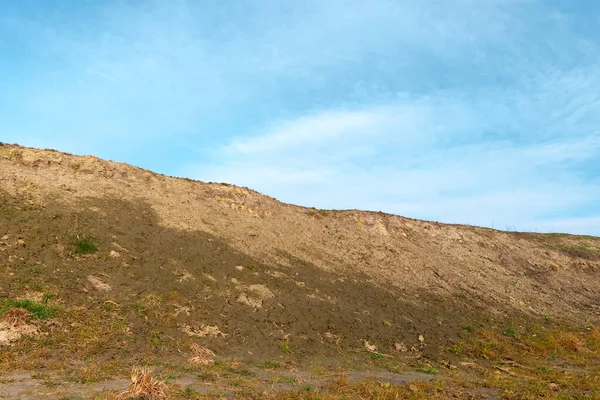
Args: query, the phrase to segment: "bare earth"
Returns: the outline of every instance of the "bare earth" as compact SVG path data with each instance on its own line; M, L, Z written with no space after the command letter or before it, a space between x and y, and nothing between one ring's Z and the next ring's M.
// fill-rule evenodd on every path
M252 363L273 361L299 369L320 360L355 366L363 352L381 354L388 359L447 360L444 350L460 341L464 326L513 324L550 319L581 328L600 323L600 239L592 237L505 232L468 226L436 224L377 212L317 210L285 204L246 188L167 177L124 164L42 150L0 144L0 295L7 299L28 299L42 303L46 293L56 296L46 302L59 310L52 319L30 323L38 333L10 340L0 361L6 373L32 373L43 364L52 375L59 366L91 362L119 366L100 383L115 391L128 378L125 369L140 363L187 364L194 342L213 350L217 358ZM35 361L25 347L43 339L53 350L44 353L44 360ZM99 251L80 255L72 243L79 237L90 237ZM85 397L77 380L63 390ZM9 391L10 379L3 375L0 397ZM3 327L0 336L7 335L16 328ZM95 335L85 330L96 322Z

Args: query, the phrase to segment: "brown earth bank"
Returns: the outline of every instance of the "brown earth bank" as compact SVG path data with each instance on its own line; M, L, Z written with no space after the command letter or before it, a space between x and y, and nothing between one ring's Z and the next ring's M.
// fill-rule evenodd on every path
M191 346L200 345L227 359L299 365L324 360L355 365L380 359L400 364L403 359L438 362L454 361L446 349L455 348L474 326L525 331L530 324L558 323L581 329L600 323L600 238L568 235L504 232L468 226L438 224L375 212L318 210L284 204L246 188L167 177L123 164L46 150L0 145L0 297L2 314L19 307L27 310L22 338L15 319L0 322L0 367L6 370L60 368L67 363L94 363L128 367L139 364L185 364L192 355Z

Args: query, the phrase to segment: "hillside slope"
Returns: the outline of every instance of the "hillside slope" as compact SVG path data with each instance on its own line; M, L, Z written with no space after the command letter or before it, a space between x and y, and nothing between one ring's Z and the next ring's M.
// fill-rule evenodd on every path
M62 310L56 326L46 327L57 351L46 357L56 360L97 357L102 360L177 359L188 353L190 345L198 341L220 354L241 358L268 359L285 356L298 358L339 355L342 350L375 346L384 354L411 347L433 358L459 338L462 327L482 323L554 319L578 326L600 322L600 238L504 232L474 227L431 223L388 214L360 211L324 211L285 204L246 188L167 177L124 164L44 150L2 144L0 148L0 292L7 299L48 300ZM28 356L26 352L4 363L24 366Z

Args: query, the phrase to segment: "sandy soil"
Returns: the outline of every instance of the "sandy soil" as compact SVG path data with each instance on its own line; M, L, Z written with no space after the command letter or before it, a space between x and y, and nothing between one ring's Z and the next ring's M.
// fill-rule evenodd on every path
M600 321L600 238L503 232L468 226L446 225L367 211L325 211L284 204L246 188L172 178L122 164L56 152L3 145L0 149L0 294L5 298L41 297L44 293L54 293L58 308L78 312L100 305L119 320L119 331L100 353L99 360L120 359L133 363L146 353L165 361L181 362L190 357L190 346L199 342L221 357L235 357L242 360L294 359L300 361L316 357L339 357L349 351L374 351L401 357L409 354L434 358L459 338L462 327L474 324L552 318L580 326ZM79 236L90 237L99 250L89 255L78 254L73 241ZM37 321L35 329L47 335L68 330L58 319L56 323ZM47 356L69 359L68 347Z

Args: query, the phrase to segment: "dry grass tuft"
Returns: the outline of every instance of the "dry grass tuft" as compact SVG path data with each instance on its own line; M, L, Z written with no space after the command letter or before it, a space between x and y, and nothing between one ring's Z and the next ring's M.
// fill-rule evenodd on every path
M208 349L197 344L192 344L191 349L194 355L189 361L192 363L202 365L210 365L214 364L215 360L215 353Z
M152 375L153 371L151 368L145 367L139 368L137 367L133 369L131 377L132 383L127 390L119 394L116 398L116 400L134 399L139 400L168 400L168 387L164 382L156 380Z
M591 327L590 328L590 339L588 345L588 346L595 351L600 354L600 329L594 326L593 326Z
M568 351L578 352L584 349L585 345L585 341L583 338L576 335L572 333L566 333L559 336L558 341L561 346Z
M518 336L506 334L506 330L496 329L479 329L473 332L456 347L451 350L457 354L470 357L480 368L484 376L482 385L496 390L505 398L533 399L543 397L547 399L593 398L596 393L600 392L600 330L594 326L584 329L576 329L565 326L531 326L521 328Z
M2 318L2 321L6 322L10 326L17 327L29 324L31 320L31 313L26 310L22 308L14 308L5 313Z

